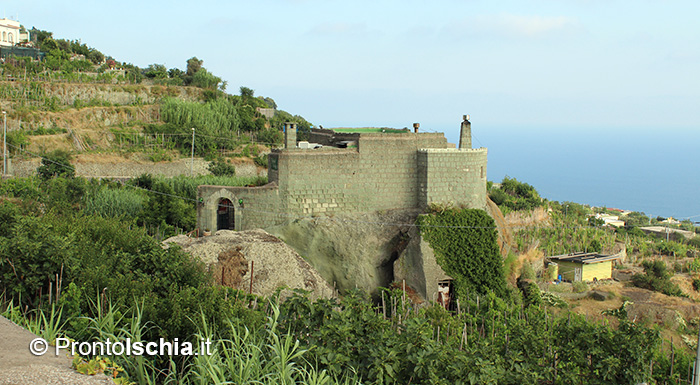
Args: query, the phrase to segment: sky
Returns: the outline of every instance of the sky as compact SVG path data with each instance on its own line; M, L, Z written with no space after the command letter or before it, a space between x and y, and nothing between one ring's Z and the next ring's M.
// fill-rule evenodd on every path
M462 114L470 114L475 146L489 147L489 180L499 181L507 175L532 183L545 197L700 219L699 183L700 141L700 2L687 0L409 0L339 1L335 0L159 1L74 1L22 0L3 5L4 15L20 21L25 27L53 31L55 38L77 39L120 61L132 63L144 68L153 63L185 69L187 59L195 56L204 61L203 66L228 83L228 92L236 94L242 85L253 89L258 96L273 97L278 107L323 127L408 127L419 121L422 130L444 132L450 142L457 143Z
M700 2L667 0L519 0L509 1L450 0L442 1L406 0L344 1L328 0L168 1L68 1L24 0L3 5L4 16L19 20L24 26L52 31L57 38L78 39L112 57L144 67L154 63L185 69L187 59L194 56L204 61L204 67L228 82L228 92L237 93L240 85L255 89L255 94L274 98L280 108L326 127L353 126L410 127L415 121L428 130L443 131L455 142L462 114L470 114L475 128L505 132L525 130L655 130L660 129L697 130L700 116L700 22Z

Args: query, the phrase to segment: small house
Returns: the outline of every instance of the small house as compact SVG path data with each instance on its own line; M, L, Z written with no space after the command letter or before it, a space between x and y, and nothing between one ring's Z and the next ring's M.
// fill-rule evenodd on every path
M579 252L569 254L553 256L548 258L551 262L556 263L558 269L557 276L560 276L563 281L575 282L600 280L612 278L612 273L613 261L621 257L618 255L604 255L597 253L589 253Z

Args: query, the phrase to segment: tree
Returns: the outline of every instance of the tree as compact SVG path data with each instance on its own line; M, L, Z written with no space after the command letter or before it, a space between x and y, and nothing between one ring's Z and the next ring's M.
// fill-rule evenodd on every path
M218 89L219 83L221 83L221 78L217 77L209 72L205 68L201 68L195 73L190 82L190 85L197 87L209 89Z
M195 57L191 57L187 62L187 67L186 72L184 78L185 85L190 85L193 79L195 74L202 68L203 60L200 60Z
M151 64L144 70L144 74L147 78L154 79L164 79L168 78L168 72L165 65L159 64Z
M168 74L171 79L179 78L184 80L184 78L185 72L181 70L178 68L172 68L168 70Z
M241 86L239 90L240 92L240 96L244 98L248 97L249 98L253 98L254 96L254 90L250 88L243 86Z
M188 60L187 61L187 68L186 75L188 76L192 76L201 69L204 60L200 60L195 57L193 57Z
M102 63L105 59L104 55L98 50L93 48L94 49L90 49L89 54L88 52L87 59L89 60L94 64L96 65Z
M47 180L57 176L62 177L73 178L75 175L75 169L71 164L71 155L67 151L61 150L56 150L51 153L44 156L41 163L43 163L37 169L38 176L45 180Z

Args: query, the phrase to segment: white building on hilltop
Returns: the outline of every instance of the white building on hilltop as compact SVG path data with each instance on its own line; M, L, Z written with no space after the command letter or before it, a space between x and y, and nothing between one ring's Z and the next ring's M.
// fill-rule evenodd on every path
M13 46L18 43L24 41L28 41L30 37L28 31L20 32L21 28L20 23L17 21L6 18L2 18L4 19L0 19L0 46Z

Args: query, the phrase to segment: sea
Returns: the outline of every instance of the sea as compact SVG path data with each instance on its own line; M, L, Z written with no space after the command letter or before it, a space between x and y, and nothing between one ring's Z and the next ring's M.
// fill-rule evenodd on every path
M579 129L520 129L472 126L473 147L488 147L488 179L498 183L506 176L528 183L536 188L542 197L556 201L570 201L593 206L602 206L642 212L649 216L670 217L700 222L700 130L682 129L583 128ZM448 140L453 143L458 142L458 133L455 129L447 131Z

